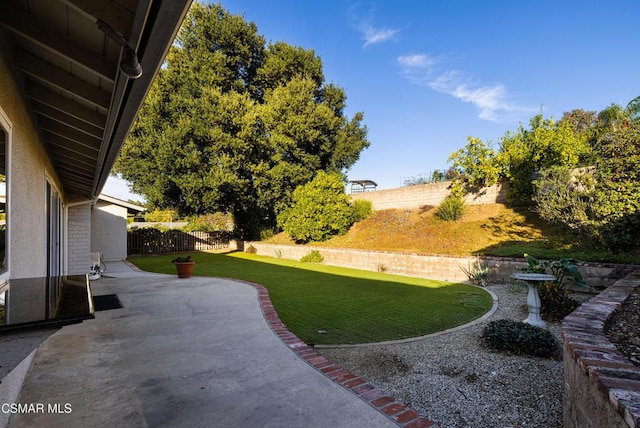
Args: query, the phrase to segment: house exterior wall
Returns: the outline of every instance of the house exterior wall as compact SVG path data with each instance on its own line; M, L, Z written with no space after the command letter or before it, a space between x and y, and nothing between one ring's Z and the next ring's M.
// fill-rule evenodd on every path
M127 256L127 208L108 202L98 200L93 207L91 217L91 252L100 252L103 256L104 260L124 260Z
M70 206L67 210L67 241L68 245L67 258L67 266L66 273L70 275L88 273L90 268L90 250L91 228L91 204L87 202L83 204Z
M25 101L18 89L13 69L9 66L6 56L7 49L2 49L2 42L0 38L0 111L11 126L8 159L8 186L9 264L9 274L11 278L41 277L46 275L46 207L45 198L47 177L56 187L58 183L54 174L31 117L24 105Z

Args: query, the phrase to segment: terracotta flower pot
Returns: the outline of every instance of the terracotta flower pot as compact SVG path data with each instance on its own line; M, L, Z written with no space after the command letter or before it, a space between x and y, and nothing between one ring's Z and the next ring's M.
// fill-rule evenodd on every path
M177 273L179 278L191 278L192 276L193 271L195 263L196 262L190 261L192 262L174 262L175 267L176 265Z

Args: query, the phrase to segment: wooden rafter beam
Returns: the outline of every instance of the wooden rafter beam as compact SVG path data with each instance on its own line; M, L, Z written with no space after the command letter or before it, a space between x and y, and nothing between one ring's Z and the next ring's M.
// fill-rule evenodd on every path
M45 142L55 147L55 151L65 155L65 156L74 158L78 162L95 164L97 161L97 154L93 153L89 153L89 151L79 146L72 146L70 141L53 134L45 134Z
M116 31L127 39L129 39L134 20L134 16L131 12L120 5L116 2L111 0L58 0L71 8L95 20L100 19L107 23Z
M107 116L94 110L91 110L78 103L35 83L27 81L25 85L25 95L30 98L56 109L99 128L105 129Z
M112 83L118 71L117 62L111 60L99 53L77 44L66 35L49 27L48 22L12 5L9 1L0 1L0 24L9 30L34 43L61 56L79 66Z
M92 176L94 171L94 169L91 165L87 164L80 163L74 158L56 151L52 156L55 165L67 165L74 168L79 172L83 172Z
M87 163L80 163L79 158L78 160L78 155L70 151L56 150L54 154L53 153L53 158L61 161L65 160L72 163L76 165L87 165L82 169L94 171L90 165L95 165L95 159L93 163L87 161Z
M111 96L109 92L104 91L89 83L35 56L20 50L17 50L15 58L15 66L19 69L27 74L46 82L66 92L87 102L96 107L106 115L110 104Z
M79 143L56 134L50 133L46 131L44 133L44 139L46 144L50 145L55 146L56 150L60 148L70 151L83 156L90 159L97 159L98 152L97 151Z
M93 150L98 151L100 147L101 140L97 138L91 137L84 133L76 130L57 121L42 116L38 118L38 124L41 129L60 136Z
M65 124L73 128L96 138L102 138L104 130L100 128L78 119L61 111L35 100L31 100L31 109L38 114Z

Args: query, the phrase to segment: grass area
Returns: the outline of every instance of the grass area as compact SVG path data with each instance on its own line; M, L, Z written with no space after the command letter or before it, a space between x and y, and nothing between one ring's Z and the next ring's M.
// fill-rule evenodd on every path
M622 254L614 254L601 248L583 237L575 234L565 227L552 226L527 209L514 209L501 204L491 204L474 206L468 205L462 219L455 222L445 222L435 217L435 208L416 210L388 210L376 211L368 218L352 227L348 234L315 245L331 247L410 252L426 254L485 255L508 257L523 257L524 252L543 259L555 259L563 257L573 257L579 260L597 262L631 263L640 264L640 253ZM268 242L292 244L291 239L285 234L279 234Z
M264 285L269 291L270 297L279 316L291 331L308 344L364 343L400 339L424 335L463 324L479 317L490 309L492 301L488 293L478 288L463 284L457 284L316 264L259 256L238 252L221 254L200 252L190 253L196 263L194 275L242 279ZM175 255L134 257L128 260L143 270L162 273L175 274L175 268L171 262Z

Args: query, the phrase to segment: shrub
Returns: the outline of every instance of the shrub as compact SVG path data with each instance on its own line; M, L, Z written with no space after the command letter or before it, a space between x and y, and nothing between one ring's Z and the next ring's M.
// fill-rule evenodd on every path
M250 245L246 248L245 252L249 254L255 254L257 253L257 249L252 245Z
M307 254L300 259L301 262L306 263L322 263L324 259L320 252L317 250L312 250Z
M547 358L557 356L559 351L557 340L549 331L523 322L518 322L510 320L497 320L489 323L485 328L482 334L482 338L486 346L495 350L516 354L523 354Z
M588 231L592 223L590 216L590 207L593 202L594 183L591 169L578 170L565 166L554 166L540 172L541 177L534 181L535 192L533 199L536 205L535 210L541 218L552 223L565 225L573 230Z
M154 209L153 211L145 213L144 217L146 222L168 222L175 221L179 218L177 210L173 209Z
M567 295L565 284L567 280L571 280L575 285L587 288L588 287L576 265L583 262L572 258L562 258L558 260L553 260L549 261L543 260L539 260L528 254L524 254L528 264L527 268L522 269L526 272L535 273L545 273L549 269L552 275L556 277L556 280L552 282L546 282L542 285L543 291L550 295L562 297Z
M489 272L488 267L482 265L479 257L476 257L476 263L472 266L470 262L468 268L461 267L462 271L466 274L469 280L472 284L481 286L485 286L488 278Z
M438 207L436 212L436 216L443 220L448 221L455 221L461 218L464 213L465 205L464 199L458 195L448 195Z
M267 227L259 229L259 239L262 241L267 240L273 237L274 236L274 232L273 228Z
M534 273L546 273L548 268L557 279L552 282L545 282L540 285L539 289L541 304L541 314L543 318L552 321L559 321L575 310L579 306L579 302L569 297L566 288L566 281L571 280L574 285L589 288L576 266L580 261L570 258L562 258L558 260L546 261L538 260L532 256L525 254L528 264L524 271Z
M292 199L293 205L278 215L278 225L294 239L301 242L318 241L324 241L336 235L345 234L353 222L353 209L349 202L349 197L345 194L345 190L341 175L337 173L330 174L320 171L315 178L310 182L297 188L293 193Z
M370 200L357 199L352 202L353 216L353 221L358 222L363 220L367 218L372 212L372 204Z
M197 231L212 232L225 231L229 232L233 230L234 224L233 216L228 213L215 212L217 213L213 213L196 216L189 218L189 224L182 229L186 231Z

